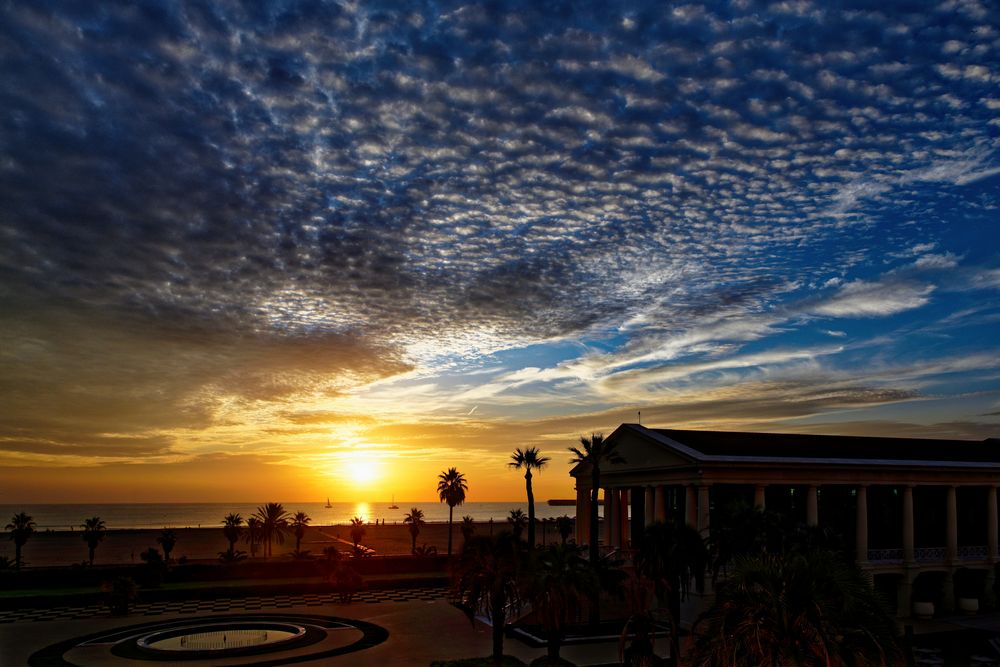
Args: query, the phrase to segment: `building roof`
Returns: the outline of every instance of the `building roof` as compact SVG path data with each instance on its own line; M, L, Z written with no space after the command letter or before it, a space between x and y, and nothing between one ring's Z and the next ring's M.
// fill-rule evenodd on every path
M745 457L787 459L849 459L859 461L896 461L900 462L927 461L981 463L1000 463L1000 440L993 438L980 441L961 440L798 434L683 430L677 429L650 429L634 424L621 425L653 433L688 448L695 459L710 457Z

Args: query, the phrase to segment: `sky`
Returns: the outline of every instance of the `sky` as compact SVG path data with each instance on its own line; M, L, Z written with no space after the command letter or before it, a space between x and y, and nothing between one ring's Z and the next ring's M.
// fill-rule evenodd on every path
M568 447L626 421L659 427L982 439L1000 435L1000 16L996 3L973 0L933 2L508 2L81 2L36 0L0 6L0 503L366 499L434 500L437 473L454 465L469 479L469 501L518 500L525 492L520 474L504 466L515 447L537 446L552 462L534 481L538 499L573 497Z

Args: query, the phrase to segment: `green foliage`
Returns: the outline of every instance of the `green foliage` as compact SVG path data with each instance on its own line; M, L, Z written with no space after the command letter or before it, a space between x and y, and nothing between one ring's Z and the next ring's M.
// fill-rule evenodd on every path
M468 541L475 532L476 529L474 520L471 516L465 515L462 519L460 526L460 531L463 536L463 541Z
M515 614L521 607L519 580L522 565L519 543L510 532L503 531L495 536L475 536L464 545L456 569L456 591L462 602L462 609L473 624L477 612L481 612L492 622L493 657L498 660L502 654L504 629L509 614Z
M520 540L525 528L528 524L528 520L522 509L518 508L517 509L511 510L507 520L510 525L514 538Z
M222 521L224 534L229 544L228 553L228 558L231 563L237 560L235 556L235 543L238 542L242 534L243 517L238 513L229 513Z
M116 577L112 582L104 582L102 585L102 590L105 594L105 604L113 615L128 615L131 604L138 599L138 587L135 581L130 577L123 577Z
M574 520L567 515L563 515L555 519L556 528L560 536L562 543L564 544L569 540L574 528Z
M169 563L171 558L170 555L176 545L177 537L175 530L168 528L164 528L161 533L157 538L157 543L161 545L164 553L164 560Z
M294 516L291 523L296 540L296 544L294 552L296 554L300 553L301 542L305 534L305 530L311 519L305 512L299 511Z
M139 570L139 578L142 585L148 587L158 587L163 581L167 570L167 566L165 561L158 549L150 547L139 555L144 564Z
M534 551L529 562L530 566L524 584L524 593L545 629L548 639L547 654L548 664L558 664L560 648L564 631L574 611L580 608L586 599L593 598L600 584L594 570L581 554L581 550L574 545L550 545L544 550Z
M272 543L283 544L288 526L288 513L281 503L270 502L258 508L254 516L259 520L260 524L261 539L266 548L266 556L272 556Z
M434 545L428 546L425 542L425 544L415 548L412 555L419 557L425 557L437 555L437 549Z
M350 533L355 551L356 553L360 551L359 545L366 533L366 529L363 518L355 516L351 521Z
M715 603L698 620L694 629L696 640L688 664L702 666L725 664L739 667L755 665L859 665L864 666L904 664L894 622L881 603L864 574L854 565L827 551L763 554L735 559L729 576L717 587Z

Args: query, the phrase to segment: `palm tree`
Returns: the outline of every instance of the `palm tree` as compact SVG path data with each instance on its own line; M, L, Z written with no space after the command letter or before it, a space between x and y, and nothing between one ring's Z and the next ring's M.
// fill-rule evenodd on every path
M745 665L872 665L905 664L893 621L861 571L831 551L767 553L736 560L728 577L718 587L714 604L696 621L694 646L688 664L703 666L723 664L741 667Z
M708 551L698 530L686 524L656 522L647 528L635 558L636 570L651 581L658 600L666 600L671 624L671 656L680 656L679 637L680 605L689 593L692 579L698 591L703 589L705 572L708 562Z
M475 524L474 520L471 516L465 515L462 519L460 526L460 531L463 537L463 543L469 540L475 532Z
M528 544L530 549L535 548L535 523L534 500L532 485L532 469L540 472L550 459L540 454L537 448L530 447L523 450L517 447L511 456L512 461L507 465L511 468L519 470L523 468L525 472L524 476L525 480L528 504Z
M421 528L424 524L424 512L418 508L413 507L409 513L404 518L404 523L410 524L408 528L410 533L412 542L411 549L411 554L416 554L416 540Z
M36 528L36 524L31 516L22 511L12 516L11 522L5 526L4 530L10 531L10 539L14 541L15 545L15 567L19 570L22 563L22 549Z
M527 518L523 511L519 508L514 510L511 510L507 520L511 527L513 535L516 540L520 540L527 522Z
M288 513L280 503L271 502L257 508L256 515L261 523L262 537L266 547L266 556L270 557L272 553L272 542L283 544L286 530L288 525Z
M294 516L291 523L296 540L295 553L299 555L300 551L301 542L304 536L306 528L311 519L304 511L298 511Z
M249 546L251 557L255 557L258 545L260 543L263 533L261 520L257 516L252 516L247 519L244 537Z
M570 459L570 464L585 464L591 467L591 490L589 556L591 562L596 563L599 556L598 541L598 515L600 480L600 471L603 464L616 464L625 463L625 459L617 452L617 442L606 442L601 433L595 433L589 438L581 437L580 441L582 449L570 446L569 450L575 455Z
M574 545L553 545L536 553L527 579L526 594L546 631L547 637L547 655L549 664L559 664L559 654L563 633L570 619L571 611L579 609L584 600L591 598L598 585L594 570L581 556L581 549Z
M573 531L574 525L573 519L566 515L556 518L555 523L556 527L561 539L562 544L566 544Z
M226 516L222 522L224 526L223 530L226 538L229 543L228 554L228 559L233 559L235 554L235 543L240 539L242 531L243 519L239 513L231 513Z
M359 544L363 538L366 532L364 521L361 517L355 516L351 521L350 534L353 542L355 554L359 553Z
M490 621L492 628L492 656L495 665L500 666L503 654L503 640L508 614L517 612L521 604L518 586L521 562L518 542L509 531L503 531L495 536L475 536L463 546L457 570L457 592L463 603L463 609L474 626L476 613L481 610Z
M468 486L463 474L453 467L439 474L438 489L440 502L447 502L449 509L448 552L448 556L452 556L452 534L453 512L454 507L464 502Z
M170 555L173 549L176 544L177 538L175 531L169 528L164 528L156 541L162 546L164 554L164 560L169 563L170 559Z
M104 538L106 531L106 526L104 521L99 517L95 516L85 520L81 526L83 529L82 539L87 543L89 552L89 564L93 565L95 551L98 545Z

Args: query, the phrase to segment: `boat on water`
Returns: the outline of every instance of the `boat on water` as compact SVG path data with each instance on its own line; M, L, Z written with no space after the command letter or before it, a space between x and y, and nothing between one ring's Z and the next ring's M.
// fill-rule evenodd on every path
M332 508L329 497L327 497L325 508Z
M392 502L388 509L399 509L399 507L395 504L394 495L392 497Z

